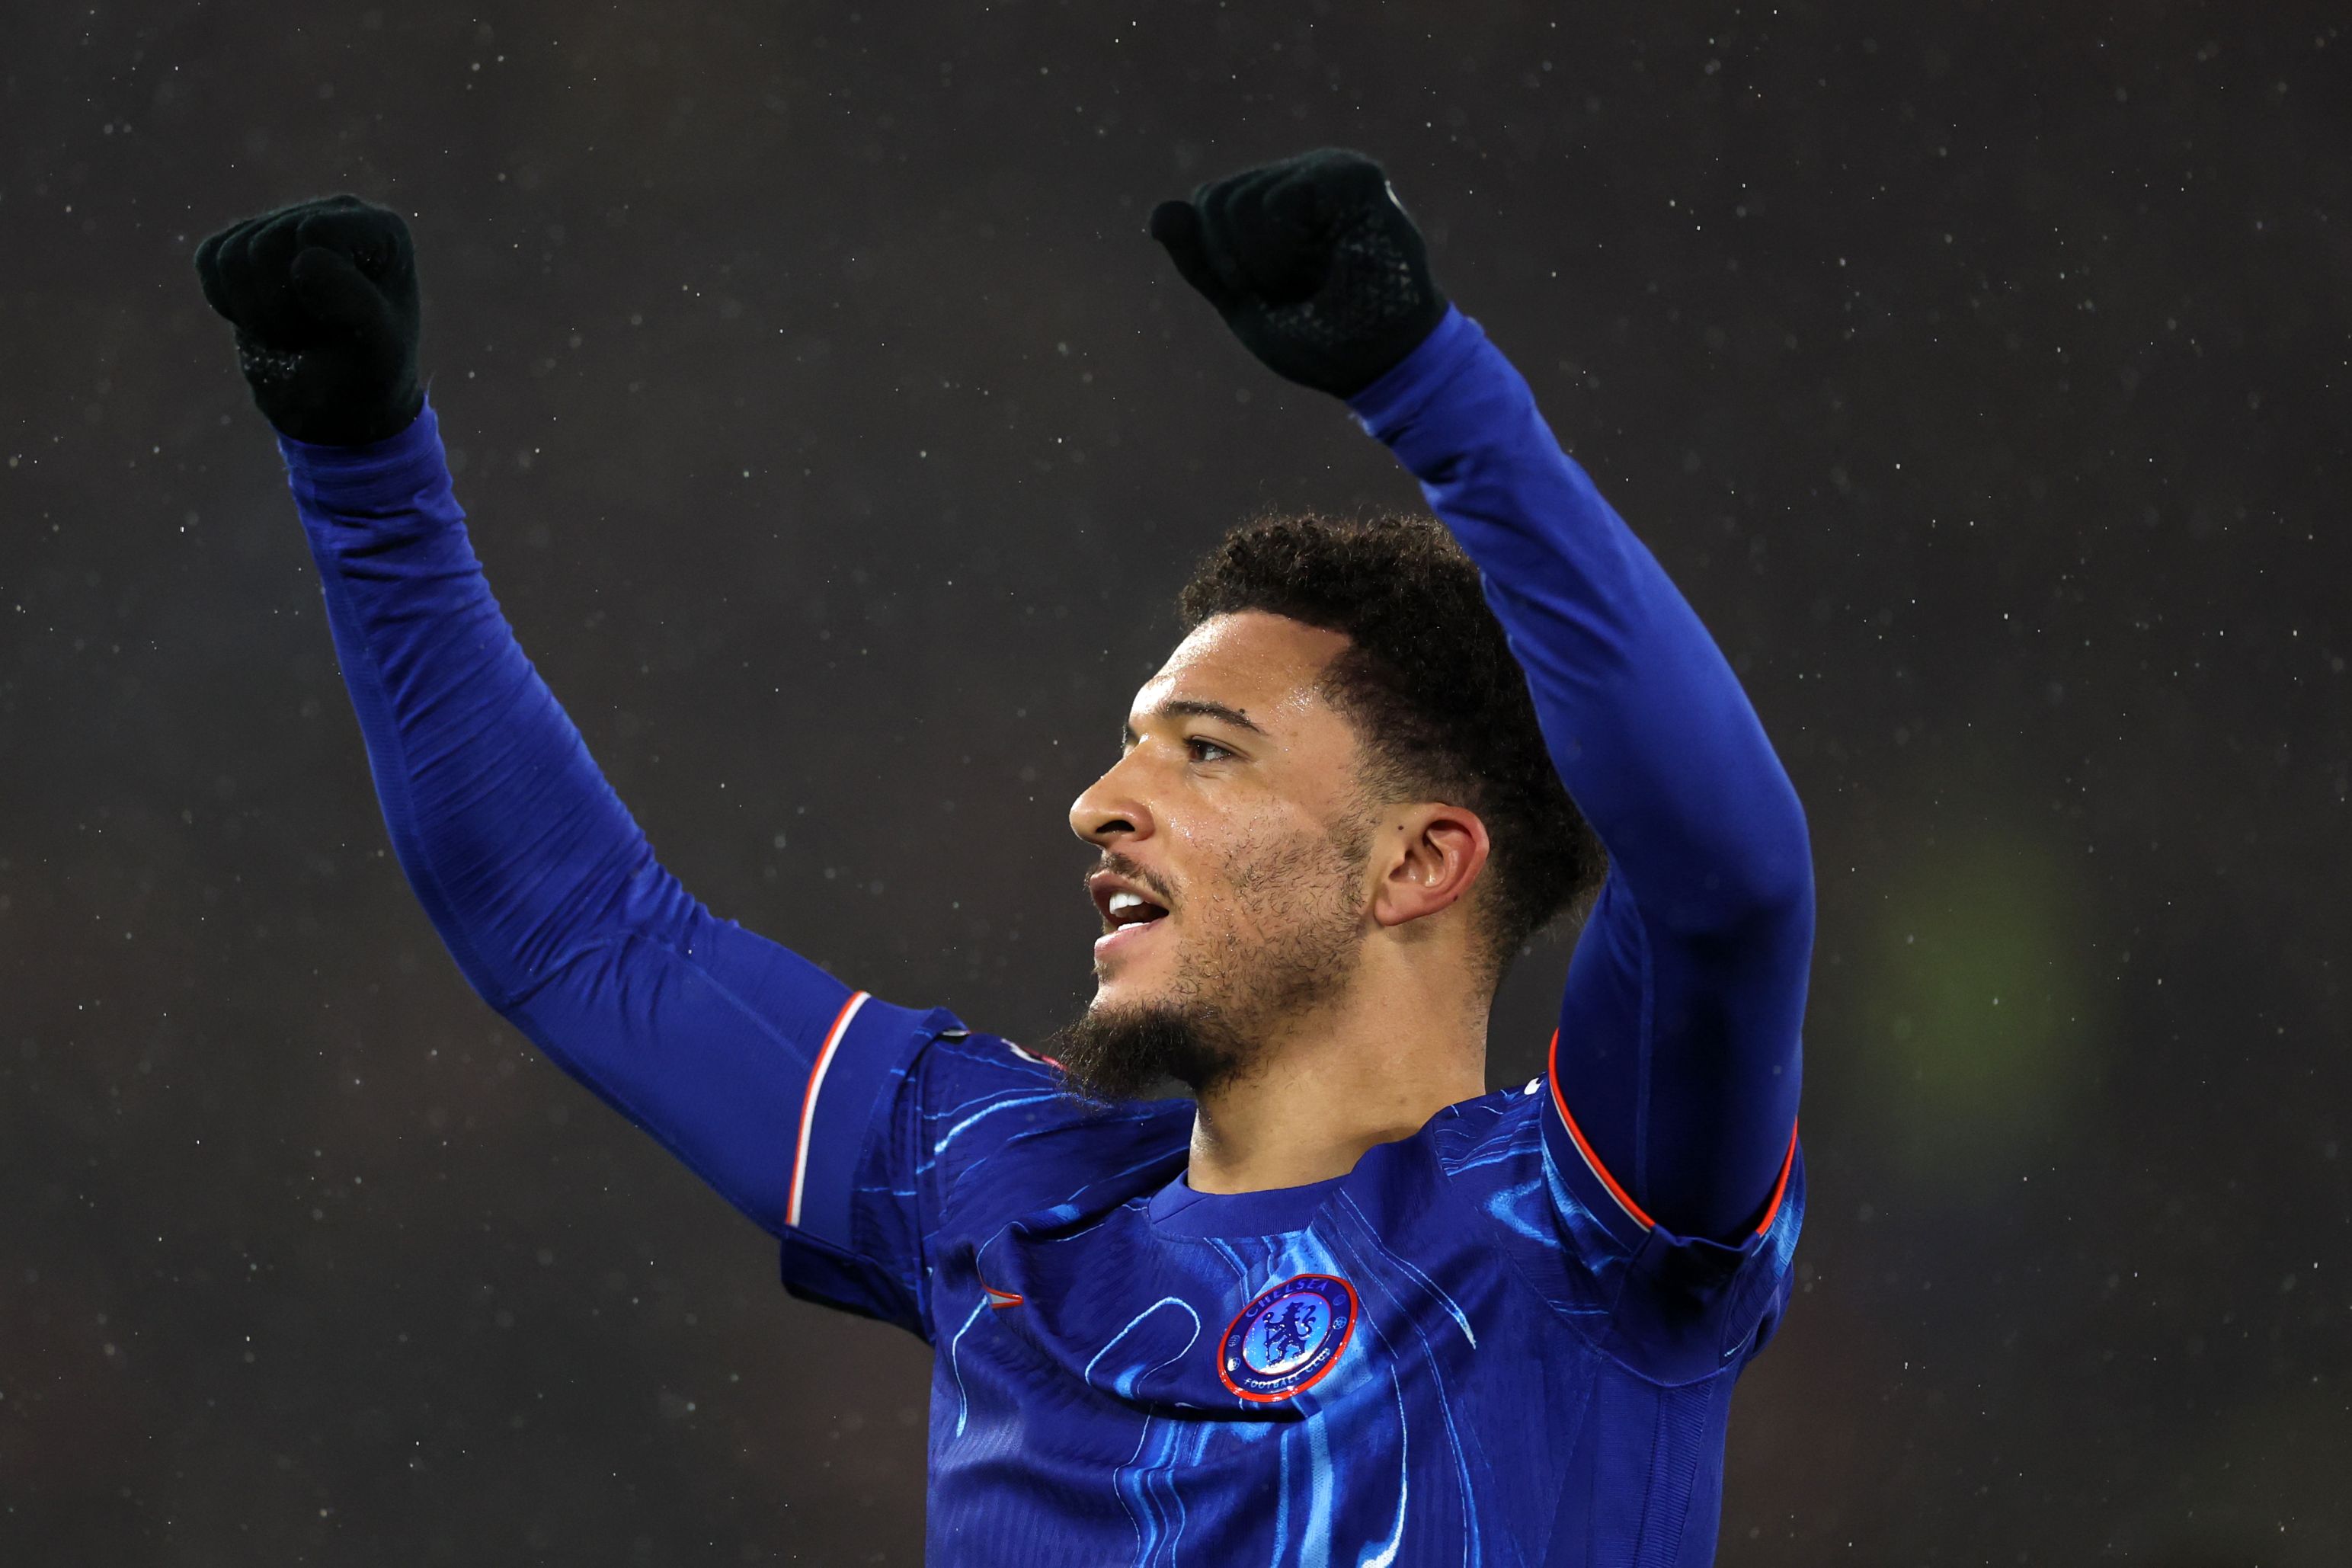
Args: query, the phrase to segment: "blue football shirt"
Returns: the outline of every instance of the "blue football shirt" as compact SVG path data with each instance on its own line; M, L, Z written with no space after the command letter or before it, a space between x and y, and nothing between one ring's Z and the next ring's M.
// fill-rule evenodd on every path
M785 1279L795 1291L904 1324L932 1343L929 1561L945 1564L1700 1564L1712 1561L1731 1386L1779 1322L1803 1202L1800 1163L1759 1224L1731 1246L1675 1237L1635 1216L1578 1148L1549 1076L1444 1109L1413 1138L1374 1147L1349 1174L1304 1187L1212 1196L1185 1184L1190 1103L1092 1113L1061 1092L1050 1063L947 1020L859 1002L842 1045L887 1065L870 1082L827 1074L810 1114L859 1125L866 1151L801 1191L806 1228L786 1232Z

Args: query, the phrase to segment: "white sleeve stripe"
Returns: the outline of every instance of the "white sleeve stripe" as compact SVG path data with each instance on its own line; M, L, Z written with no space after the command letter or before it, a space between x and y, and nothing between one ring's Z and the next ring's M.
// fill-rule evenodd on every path
M849 998L833 1024L813 1066L803 1105L786 1216L787 1226L797 1229L801 1221L804 1179L814 1124L814 1112L824 1078L838 1047L868 994L859 990Z

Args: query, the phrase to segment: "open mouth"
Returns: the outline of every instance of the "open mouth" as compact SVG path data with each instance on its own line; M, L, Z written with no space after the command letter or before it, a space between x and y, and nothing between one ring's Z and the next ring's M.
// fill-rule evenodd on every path
M1107 935L1132 926L1148 924L1165 918L1168 910L1138 893L1124 889L1113 892L1101 903Z
M1102 931L1094 946L1098 956L1144 938L1148 931L1165 921L1171 910L1132 879L1106 870L1097 872L1087 879L1088 891L1102 920Z

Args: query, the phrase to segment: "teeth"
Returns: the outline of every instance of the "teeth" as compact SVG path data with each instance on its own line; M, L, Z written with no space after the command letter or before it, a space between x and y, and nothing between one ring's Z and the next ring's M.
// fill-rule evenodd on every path
M1131 910L1140 910L1148 902L1136 893L1122 890L1113 893L1108 901L1108 911L1115 916Z

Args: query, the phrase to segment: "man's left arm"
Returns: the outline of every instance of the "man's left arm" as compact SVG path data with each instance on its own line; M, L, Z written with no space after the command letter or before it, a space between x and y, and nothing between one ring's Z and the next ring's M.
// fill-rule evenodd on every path
M1813 892L1805 822L1793 790L1727 662L1663 569L1558 445L1523 379L1431 280L1422 237L1372 160L1327 149L1219 180L1153 211L1150 231L1251 353L1286 379L1340 396L1423 483L1425 495L1482 570L1486 593L1524 670L1555 767L1611 855L1611 870L1572 960L1548 1084L1558 1165L1630 1247L1657 1232L1741 1245L1761 1235L1778 1208L1794 1164L1800 1029L1812 934Z
M1768 1224L1793 1158L1801 1021L1812 933L1813 894L1806 823L1792 787L1730 668L1666 573L1551 436L1524 380L1469 318L1450 310L1426 341L1349 404L1368 429L1391 447L1481 569L1486 594L1526 675L1550 754L1570 794L1609 850L1610 872L1572 960L1546 1088L1579 1160L1633 1225L1727 1242Z

